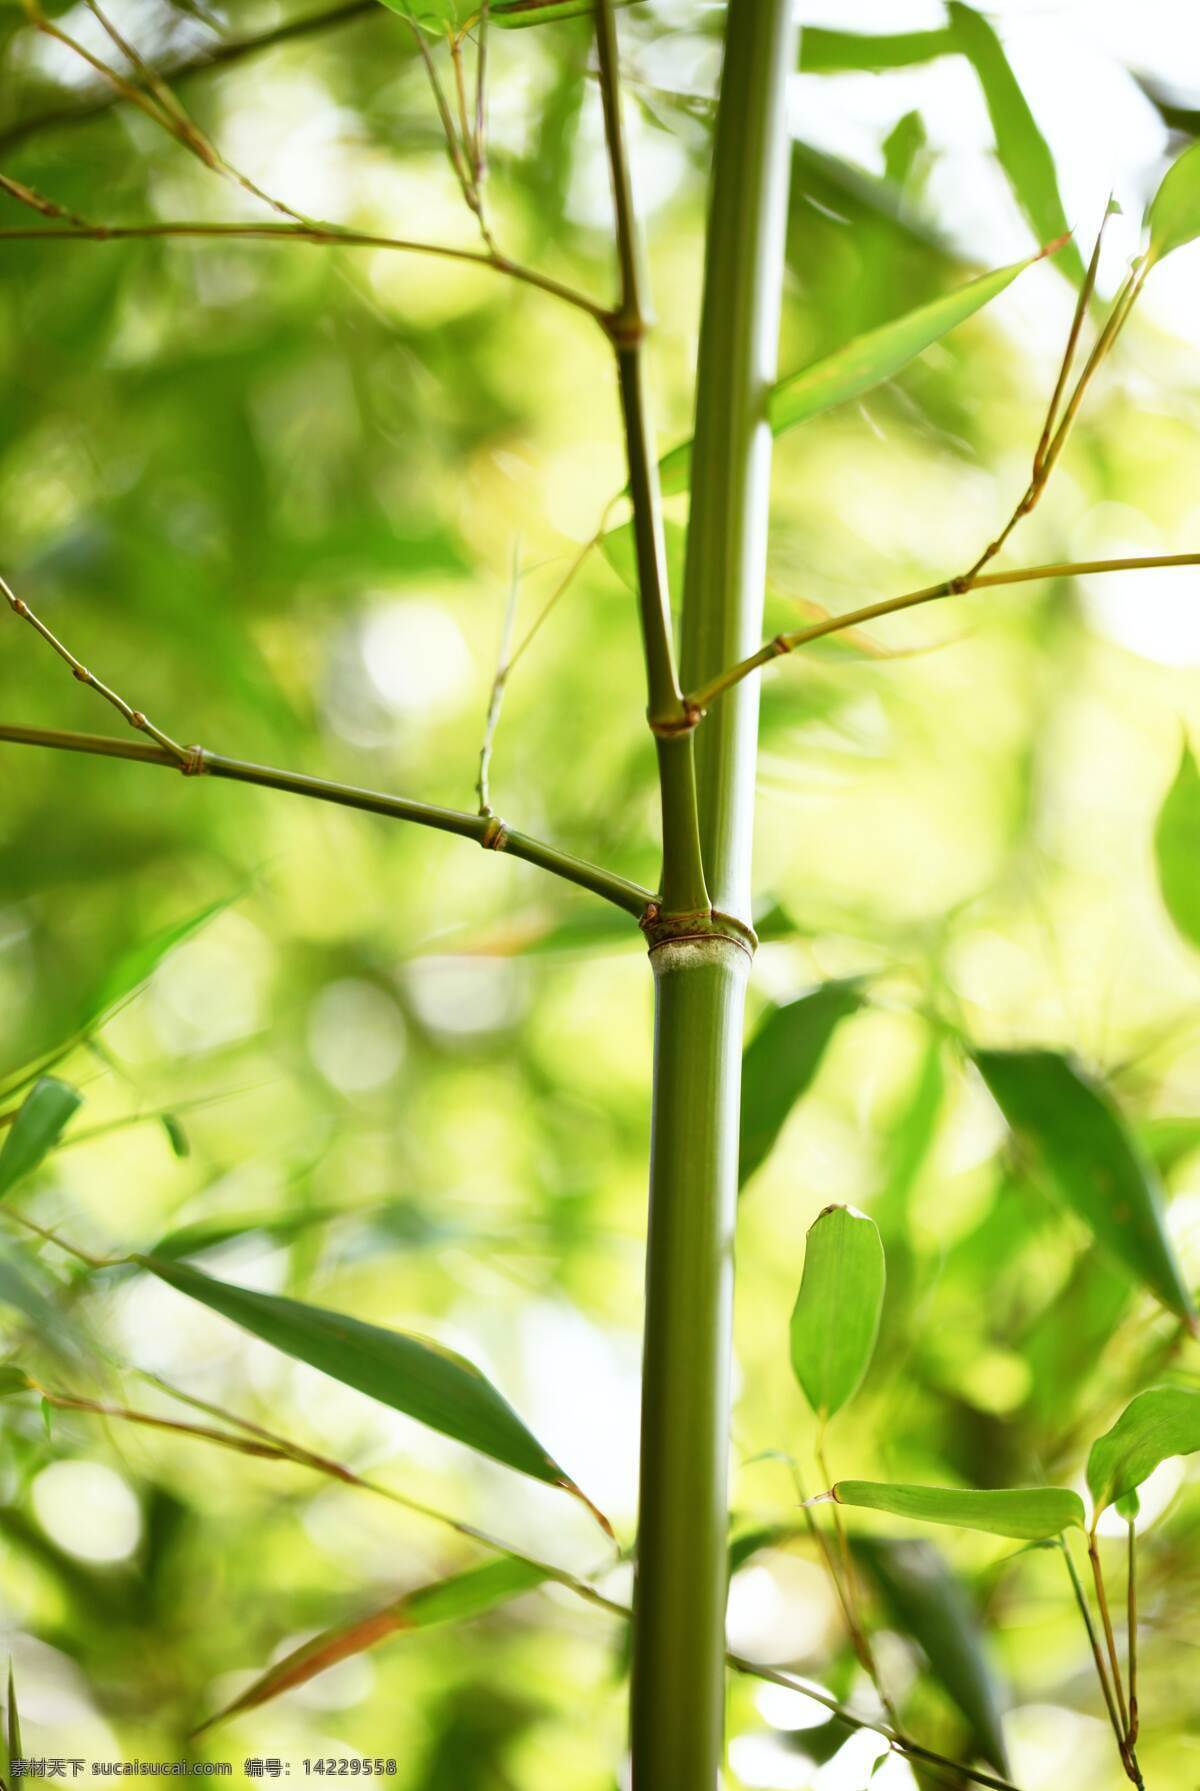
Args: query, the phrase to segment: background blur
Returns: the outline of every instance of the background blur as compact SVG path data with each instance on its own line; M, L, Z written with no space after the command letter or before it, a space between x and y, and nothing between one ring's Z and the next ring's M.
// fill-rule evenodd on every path
M892 1277L883 1344L865 1396L830 1441L836 1473L985 1484L1079 1480L1087 1444L1174 1347L1174 1326L1093 1254L1083 1230L1022 1178L983 1087L943 1038L946 1023L983 1042L1067 1045L1107 1070L1170 1175L1172 1231L1194 1280L1200 1269L1197 1133L1158 1122L1200 1112L1199 966L1164 915L1150 854L1154 819L1200 709L1200 579L1179 572L993 591L876 624L863 651L833 645L766 674L756 861L765 931L752 1000L785 1001L825 978L864 973L871 1000L846 1022L742 1208L734 1504L743 1524L796 1522L789 1450L813 1491L812 1432L785 1346L807 1226L828 1201L854 1201L881 1223ZM588 897L459 841L274 794L16 747L0 749L0 1071L71 1034L89 995L136 944L216 901L229 903L65 1069L88 1103L21 1207L85 1246L124 1253L190 1226L210 1272L435 1336L483 1364L541 1438L632 1539L651 994L641 943ZM0 560L4 574L89 665L184 742L468 808L514 551L527 626L624 481L609 353L588 319L481 269L401 255L271 243L0 244ZM187 1731L302 1637L476 1558L453 1534L306 1473L75 1415L43 1419L28 1399L0 1407L0 1654L15 1658L27 1753L183 1758ZM929 583L969 564L1021 495L1074 300L1063 274L1045 263L888 386L778 442L768 627ZM396 1639L196 1743L198 1758L397 1754L401 1784L429 1791L609 1791L624 1748L623 1633L604 1615L543 1589L468 1625ZM1035 246L1001 167L976 73L955 55L890 73L797 74L783 370ZM597 1533L571 1504L299 1367L145 1276L94 1278L50 1246L24 1256L101 1352L69 1372L7 1312L19 1359L92 1395L178 1412L126 1368L153 1373L584 1572L602 1563ZM237 166L309 215L475 247L410 33L384 8L179 85L181 97ZM496 746L493 800L507 820L654 884L654 801L632 597L594 552L514 674ZM1056 163L1065 212L1087 251L1111 189L1119 199L1099 286L1114 290L1165 162L1200 120L1200 21L1176 0L1002 0L990 12ZM1200 248L1158 269L1013 562L1187 550L1199 545ZM586 20L491 38L492 213L506 250L607 300L612 288L607 185ZM721 6L649 0L620 14L657 312L654 373L663 447L688 433ZM93 73L0 10L0 166L86 216L111 222L268 216L125 106L52 128L27 122L100 95ZM991 1624L1016 1778L1029 1791L1117 1785L1118 1768L1060 1563L948 1530L933 1538ZM1170 1463L1144 1501L1144 1770L1155 1791L1200 1778L1196 1538L1200 1492ZM731 1588L732 1644L863 1697L830 1593L804 1537L753 1556ZM877 1750L822 1725L806 1700L745 1680L731 1685L731 1786L860 1791ZM113 0L123 30L162 63L316 10L315 0ZM0 627L0 720L117 733L120 725L7 611ZM880 1654L919 1735L955 1751L962 1719L890 1632ZM805 1L805 23L876 31L941 25L937 0ZM100 30L81 6L61 22L96 49ZM187 1133L183 1158L154 1116L168 1109ZM39 222L5 199L2 224ZM874 1782L914 1783L896 1760Z

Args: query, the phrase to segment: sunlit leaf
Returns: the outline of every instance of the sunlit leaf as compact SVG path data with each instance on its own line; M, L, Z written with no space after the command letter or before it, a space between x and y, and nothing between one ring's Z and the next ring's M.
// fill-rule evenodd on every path
M950 27L892 33L863 33L805 25L801 33L799 64L802 73L875 72L924 64L940 56L957 53L959 46L956 35Z
M308 1681L341 1661L367 1650L392 1634L471 1619L545 1582L548 1573L542 1568L524 1560L504 1558L430 1584L364 1617L327 1630L309 1640L276 1663L233 1702L202 1724L198 1734L235 1714L256 1708Z
M999 295L1023 271L1040 257L1034 256L978 277L965 285L852 340L812 365L779 381L768 395L767 406L772 430L776 434L862 394L892 378L921 353ZM664 496L686 491L690 483L691 441L673 448L659 463Z
M607 531L602 537L600 544L604 556L623 583L636 595L639 588L635 542L632 521ZM677 599L681 596L686 547L686 529L672 518L665 518L663 522L668 588Z
M506 28L515 29L580 17L594 17L595 0L492 0L488 17L495 23ZM613 0L617 7L631 4L633 0ZM474 10L479 11L477 2Z
M1200 236L1200 144L1191 144L1169 168L1150 206L1148 217L1150 236L1148 254L1156 261Z
M993 26L977 11L958 0L950 0L949 11L952 29L960 48L975 70L983 92L995 139L997 157L1016 199L1028 219L1038 241L1045 244L1062 237L1068 229L1052 154L1027 102ZM1065 244L1058 265L1073 281L1081 282L1084 272L1080 255L1073 242Z
M0 1399L9 1398L29 1390L31 1384L25 1372L12 1364L0 1365Z
M1156 1388L1137 1394L1111 1428L1093 1444L1087 1463L1087 1480L1097 1516L1109 1505L1136 1491L1163 1460L1200 1451L1200 1393L1180 1388Z
M1177 774L1160 808L1155 831L1155 853L1160 889L1167 911L1182 937L1194 947L1200 948L1200 770L1189 745L1185 742Z
M1021 1051L977 1051L974 1056L987 1085L1033 1164L1059 1198L1090 1226L1096 1237L1127 1271L1148 1286L1167 1307L1194 1325L1194 1307L1164 1224L1162 1198L1156 1172L1138 1148L1112 1097L1073 1061L1054 1051L1036 1049Z
M1009 1771L1002 1720L1004 1696L985 1647L980 1619L962 1584L934 1544L923 1539L899 1540L859 1535L853 1540L853 1553L878 1588L888 1612L890 1625L917 1642L932 1674L960 1710L971 1729L978 1754L1006 1776Z
M885 1288L885 1257L876 1224L867 1215L845 1206L827 1207L808 1230L801 1284L791 1320L790 1338L792 1367L814 1413L823 1420L833 1416L853 1397L868 1370L877 1338Z
M161 1121L174 1155L182 1160L190 1155L190 1143L188 1135L181 1121L177 1115L168 1112L162 1115Z
M791 1111L811 1083L837 1024L862 1006L861 988L856 981L832 981L791 1003L770 1010L744 1053L739 1168L739 1181L743 1186L767 1157Z
M1040 1540L1056 1536L1071 1527L1084 1527L1084 1509L1080 1497L1070 1490L1048 1487L1004 1489L967 1489L843 1480L830 1489L837 1504L879 1511L903 1518L965 1528L1026 1540Z
M526 1475L566 1490L588 1503L577 1486L539 1443L491 1383L468 1360L421 1337L367 1324L351 1317L283 1297L245 1289L212 1278L188 1264L138 1256L133 1259L170 1286L218 1312L275 1347L392 1408Z
M58 1140L66 1124L81 1104L83 1098L76 1089L51 1076L43 1076L33 1085L4 1136L3 1146L0 1150L0 1197L6 1195L18 1181L36 1168Z

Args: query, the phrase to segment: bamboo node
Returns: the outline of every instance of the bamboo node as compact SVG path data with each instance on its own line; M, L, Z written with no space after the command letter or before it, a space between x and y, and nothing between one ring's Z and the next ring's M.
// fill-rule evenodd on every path
M505 823L495 814L488 816L487 826L480 838L480 845L484 850L503 851L507 843L508 834Z
M180 765L180 771L183 776L196 776L205 775L207 770L205 750L200 744L191 744L184 748L185 756Z

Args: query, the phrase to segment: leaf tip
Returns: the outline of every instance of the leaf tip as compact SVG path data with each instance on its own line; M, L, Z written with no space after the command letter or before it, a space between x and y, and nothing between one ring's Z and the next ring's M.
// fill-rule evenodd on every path
M837 1489L835 1485L829 1489L802 1501L802 1509L808 1509L828 1503L840 1503L837 1493Z
M586 1509L605 1534L616 1545L617 1539L612 1524L606 1515L587 1495L578 1485L564 1475L556 1482L560 1487L578 1500Z

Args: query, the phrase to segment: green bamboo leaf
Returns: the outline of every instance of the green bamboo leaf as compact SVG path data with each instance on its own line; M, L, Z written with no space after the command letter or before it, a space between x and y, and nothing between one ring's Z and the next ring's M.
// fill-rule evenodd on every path
M208 904L182 920L161 929L123 953L94 987L84 1004L79 1030L80 1035L88 1034L109 1018L142 988L171 952L194 936L230 906L232 898L225 898Z
M504 1558L430 1584L364 1617L331 1628L315 1636L274 1665L237 1698L194 1731L197 1735L234 1715L258 1707L308 1681L339 1662L367 1650L390 1635L474 1618L547 1581L547 1570L523 1559Z
M880 1592L893 1626L919 1644L931 1671L968 1723L977 1753L1006 1777L1009 1772L1003 1726L1004 1693L986 1652L980 1619L962 1584L936 1546L925 1540L899 1540L859 1535L853 1539L853 1553Z
M24 1371L12 1364L0 1365L0 1399L6 1399L29 1390L31 1385L29 1378Z
M22 1313L47 1342L69 1341L70 1327L39 1287L25 1266L18 1246L8 1239L0 1239L0 1302Z
M1172 1457L1200 1452L1200 1393L1180 1388L1156 1388L1138 1394L1108 1431L1093 1444L1087 1463L1087 1480L1097 1518L1110 1505L1135 1492L1161 1462Z
M632 520L607 531L601 538L600 545L602 553L616 574L634 595L638 594L639 586L634 530ZM663 522L668 588L677 597L682 594L686 544L686 529L672 518L665 518Z
M545 1483L563 1488L584 1502L607 1530L607 1523L482 1373L464 1358L424 1338L367 1324L348 1316L283 1297L244 1289L215 1279L187 1264L137 1255L131 1259L180 1292L204 1304L285 1353L505 1465Z
M168 1112L161 1115L161 1122L174 1155L181 1160L190 1156L190 1140L182 1122L176 1114Z
M15 1689L15 1681L12 1661L10 1656L7 1692L7 1705L5 1783L12 1783L12 1762L16 1759L24 1759L24 1754Z
M768 1156L790 1112L811 1083L837 1024L862 1006L862 994L857 980L832 981L789 1004L771 1009L745 1050L743 1061L743 1097L741 1114L739 1184L744 1185Z
M1200 144L1193 144L1179 156L1166 173L1151 204L1148 215L1150 236L1148 254L1152 260L1158 260L1200 236Z
M490 21L507 29L518 29L561 20L594 16L595 0L493 0L488 12ZM634 0L613 0L617 7L631 4Z
M801 32L799 66L802 73L875 72L924 64L941 56L958 53L959 45L955 32L950 27L894 33L863 33L805 25Z
M1156 1171L1137 1145L1112 1097L1068 1057L1046 1049L1019 1051L977 1051L974 1057L988 1086L1017 1137L1057 1196L1089 1225L1099 1242L1132 1274L1152 1290L1166 1306L1195 1328L1195 1309L1165 1228L1162 1196Z
M1045 244L1068 234L1068 224L1059 190L1053 158L992 26L975 9L959 0L949 0L950 26L962 51L978 77L992 125L998 159L1018 203L1028 219L1039 242ZM1059 268L1077 284L1082 282L1084 271L1080 255L1073 242L1066 243Z
M1176 776L1164 800L1157 819L1154 842L1159 884L1165 907L1178 932L1192 946L1200 948L1200 772L1189 744L1185 742Z
M36 1169L59 1138L68 1121L81 1104L83 1098L76 1089L51 1076L42 1076L37 1080L24 1100L7 1132L0 1154L0 1197L6 1195L19 1180Z
M807 1233L802 1281L790 1323L791 1358L794 1372L815 1415L824 1422L853 1398L867 1371L875 1348L883 1302L886 1272L883 1247L874 1220L853 1208L836 1205L825 1208Z
M982 275L961 287L856 338L810 366L779 381L768 394L767 407L771 428L775 434L858 396L893 377L921 353L999 295L1023 271L1041 256L1037 255ZM660 478L664 495L678 494L689 488L692 444L688 440L670 451L660 462Z
M1070 1527L1084 1527L1083 1501L1071 1490L1047 1487L1007 1489L965 1489L857 1481L838 1481L831 1490L834 1502L916 1520L973 1529L992 1534L1032 1541L1052 1538Z

